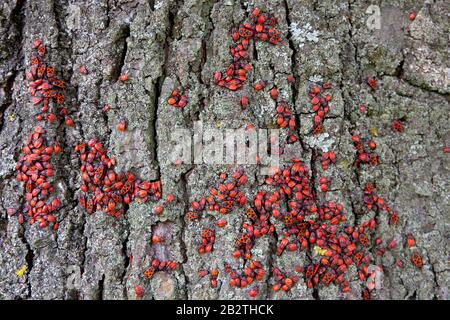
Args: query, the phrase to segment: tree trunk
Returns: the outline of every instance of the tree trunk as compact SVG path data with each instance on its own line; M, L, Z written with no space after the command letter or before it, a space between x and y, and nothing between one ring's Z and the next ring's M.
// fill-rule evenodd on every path
M382 284L371 296L377 299L448 299L448 246L450 159L443 149L450 144L449 118L448 4L441 0L428 5L420 1L378 1L379 16L370 1L317 1L279 0L275 1L129 0L4 0L0 6L0 299L136 299L135 286L143 286L145 299L248 299L248 290L229 287L224 262L239 270L243 265L230 255L244 218L243 208L223 217L229 222L225 228L216 228L216 242L212 253L201 255L197 252L201 229L214 227L214 220L219 214L207 214L198 222L186 222L184 216L192 201L206 195L222 170L230 173L239 166L198 163L175 164L169 161L173 149L172 134L175 128L192 129L195 122L221 129L243 128L250 123L259 128L273 128L275 103L265 91L275 85L296 114L301 125L299 142L285 147L285 151L298 152L316 178L325 174L333 180L326 198L343 204L350 223L364 221L363 189L366 182L376 182L377 190L399 214L397 226L390 226L382 213L367 213L381 220L377 232L384 242L396 239L398 247L377 260L383 267ZM54 187L63 204L57 214L59 230L19 223L17 215L8 215L6 209L24 204L24 185L16 179L15 166L25 141L36 125L37 108L32 105L25 76L29 68L33 41L39 37L47 47L46 61L55 66L58 77L67 83L66 105L76 106L74 128L46 123L47 139L60 142L64 151L52 160L55 170ZM176 201L165 207L162 215L153 214L154 203L131 202L122 218L110 217L99 211L89 216L78 204L80 181L80 163L74 145L93 138L100 139L117 160L117 170L130 171L145 180L161 179L163 195L174 194ZM242 91L234 92L215 85L213 72L226 70L230 60L231 28L242 22L255 5L275 15L284 40L281 44L250 43L249 60L253 68ZM291 273L308 259L304 252L288 252L278 257L276 253L278 239L272 235L255 240L254 257L262 262L268 276L259 285L258 297L264 299L360 299L364 288L354 268L349 268L350 292L343 294L336 285L307 288L303 276L288 293L271 291L274 266ZM310 110L308 90L309 83L322 80L333 83L330 113L325 118L325 142L310 133L313 114ZM376 140L380 164L352 168L355 152L351 138L353 132ZM142 275L152 258L177 261L178 267L172 272L157 272L151 280ZM337 163L326 172L314 160L326 142L337 155ZM246 171L249 181L243 190L250 200L263 181L256 166L248 165ZM405 238L414 233L417 249L425 261L420 270L411 264ZM166 101L174 87L182 90L189 99L184 109L170 107ZM209 277L199 278L198 269L219 268L219 282L216 288L210 286ZM269 84L262 93L254 92L252 83L265 79ZM390 122L401 118L405 127L404 132L393 132ZM116 129L119 119L127 119L128 129L122 133ZM244 111L238 103L243 94L249 97L249 105ZM163 244L151 245L151 236L163 234ZM365 81L372 77L378 80L377 89L371 89ZM117 81L120 74L128 74L129 81ZM295 76L295 86L286 81L287 75ZM418 13L413 22L407 17L412 10ZM396 265L397 258L405 261L403 270ZM112 106L108 113L101 111L105 103ZM80 65L86 66L88 74L79 73Z

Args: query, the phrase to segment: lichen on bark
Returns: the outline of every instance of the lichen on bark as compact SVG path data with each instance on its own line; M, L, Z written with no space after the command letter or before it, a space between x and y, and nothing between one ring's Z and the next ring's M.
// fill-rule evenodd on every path
M396 229L399 239L413 232L426 263L420 271L407 262L404 269L397 268L393 257L385 256L383 285L375 297L381 299L448 299L448 246L450 158L442 149L450 144L449 111L448 6L443 0L428 4L421 1L380 1L381 29L373 29L367 26L369 1L312 1L164 0L146 1L6 0L0 7L0 299L136 299L135 285L143 286L145 299L247 299L247 291L231 289L222 270L218 288L211 288L207 278L198 279L197 269L214 264L223 269L223 262L236 265L230 253L243 218L236 214L230 215L227 230L216 230L215 250L208 257L198 256L196 240L201 229L189 227L183 217L193 200L205 194L219 171L225 168L196 164L175 166L166 161L172 151L169 143L173 127L192 128L195 121L225 128L238 128L250 123L263 128L272 125L274 104L268 95L253 95L250 85L261 78L275 84L302 124L299 135L308 135L312 121L307 94L309 80L319 77L334 84L332 107L325 121L326 132L332 137L332 148L341 157L335 167L330 169L333 180L329 198L342 203L351 219L356 219L362 205L360 197L366 182L377 181L377 193L384 195L400 214L401 220ZM49 137L60 140L66 147L55 165L57 192L65 200L59 215L59 232L18 223L17 216L7 216L7 209L23 202L23 187L15 178L15 164L24 142L35 125L35 112L30 101L25 74L28 68L32 42L39 37L48 47L48 60L57 67L58 76L69 84L65 99L77 105L76 125L71 129L61 126L49 132ZM88 215L78 205L79 159L71 146L98 136L117 158L119 170L131 170L145 180L161 179L164 194L173 193L178 200L159 216L152 215L153 203L132 203L120 220L100 214ZM250 51L253 70L242 91L249 96L250 103L246 111L239 108L240 96L214 85L213 73L229 64L230 28L242 21L252 5L266 9L277 17L284 43L278 47L256 42ZM350 132L355 129L377 141L381 164L375 168L363 167L357 174L351 165L354 155ZM340 299L344 297L335 285L310 291L301 280L288 294L272 293L270 276L260 288L261 297L272 299ZM154 254L179 262L179 268L173 273L158 273L151 281L141 277L152 253L151 236L165 233L166 246ZM291 268L306 256L289 254L277 257L274 239L265 238L253 249L268 271L275 266ZM293 39L289 28L293 24L298 27L308 26L320 32L317 41L305 41L301 46ZM166 100L174 87L182 87L190 101L183 111L168 106ZM404 119L405 131L399 135L391 130L392 119ZM301 157L311 160L313 141L305 139ZM258 183L255 168L249 167L248 194ZM116 129L118 117L125 117L130 125L124 134ZM392 230L381 226L378 231L384 240L392 239ZM378 79L378 89L374 91L366 85L367 76ZM360 289L354 280L350 298L360 299ZM290 73L297 79L294 89L284 80ZM131 79L125 83L117 80L123 72ZM407 20L412 10L418 12L415 21ZM80 74L79 65L85 65L90 73ZM112 106L107 115L101 110L106 103ZM368 111L363 114L357 108L364 103ZM26 271L21 277L16 272L24 267Z

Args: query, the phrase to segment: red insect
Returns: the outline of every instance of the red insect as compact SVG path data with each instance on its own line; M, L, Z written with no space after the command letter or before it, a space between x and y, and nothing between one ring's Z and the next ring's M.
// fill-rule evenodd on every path
M171 96L167 99L167 103L172 106L178 108L184 108L187 104L188 103L187 98L185 95L179 93L178 90L174 90L171 92Z
M45 55L46 49L44 45L42 44L41 44L37 47L37 51L39 55L40 57L41 55L41 57Z
M160 205L156 206L153 210L153 213L157 215L161 215L163 213L164 209L164 207Z
M163 240L160 236L154 235L153 234L151 241L152 244L158 244L162 242Z
M408 234L407 237L407 243L406 241L408 248L411 248L415 246L416 242L414 236L412 234Z
M30 61L31 65L34 66L38 66L40 63L40 61L38 57L37 56L33 56Z
M394 132L400 133L404 131L404 126L403 121L400 120L400 119L396 119L392 121L391 127Z
M61 92L57 92L54 98L56 103L59 104L63 104L65 100L64 96Z
M260 81L254 84L254 88L256 91L260 91L260 90L264 89L265 85L266 87L266 82L264 81Z
M368 289L366 289L362 292L362 296L363 300L370 300L370 293Z
M68 117L65 118L65 123L67 127L72 127L74 126L74 122L72 118Z
M224 219L218 219L220 220L216 221L215 225L216 223L216 227L217 226L221 228L225 227L227 225L227 221Z
M166 197L166 201L169 203L173 202L175 199L174 195L170 193L170 195L169 193Z
M277 99L279 94L277 89L278 88L274 87L273 88L269 90L269 93L272 99L275 100Z
M376 79L372 77L368 77L370 78L367 78L366 82L368 85L372 90L376 90L378 86L378 83Z
M194 221L198 219L199 218L199 214L197 212L191 211L186 213L186 219L190 221Z
M125 119L120 119L117 125L117 129L121 132L122 132L126 131L127 127L127 123Z
M88 70L85 65L80 65L79 68L79 72L84 75L88 74Z
M119 76L119 80L123 82L128 81L129 79L129 78L127 74L122 74Z
M213 268L210 273L210 281L211 287L215 288L216 286L217 288L217 280L219 272L218 269L214 268Z
M391 216L389 222L392 225L396 225L398 221L398 214L394 212Z
M254 287L253 286L249 292L249 296L253 298L254 298L258 295L259 289L259 287L255 286Z
M136 285L135 287L135 291L136 297L141 298L144 296L144 290L140 285Z
M411 254L411 261L414 265L415 266L420 269L421 268L423 267L423 259L421 255L416 252L415 252Z
M56 115L52 113L47 115L47 120L50 122L55 122L56 120Z
M43 42L39 39L35 39L32 46L32 49L35 49L39 47L42 43Z
M46 74L48 78L52 80L55 75L55 68L51 66L47 66L46 70Z
M248 105L248 98L246 96L242 96L240 102L241 107L245 109Z
M58 87L64 89L66 87L65 82L64 82L61 80L54 80L52 83L53 86Z

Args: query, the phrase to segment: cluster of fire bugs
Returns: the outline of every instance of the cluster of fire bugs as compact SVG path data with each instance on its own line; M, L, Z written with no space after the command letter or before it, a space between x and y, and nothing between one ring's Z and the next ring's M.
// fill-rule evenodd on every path
M208 194L192 202L185 217L189 224L201 226L202 216L209 213L216 217L215 227L222 228L227 225L226 215L241 211L245 217L229 258L242 260L243 269L233 269L229 264L198 270L198 277L209 276L210 286L215 287L227 278L230 286L247 291L250 297L259 297L259 283L271 276L272 290L289 292L302 278L309 289L332 284L339 286L343 293L350 292L350 283L345 272L354 265L363 286L363 299L369 299L374 287L366 283L374 277L369 269L388 249L392 251L398 246L394 239L385 243L376 234L378 222L376 218L367 219L357 225L345 225L347 219L343 204L325 200L318 194L328 192L331 178L323 176L318 179L318 189L309 170L300 159L294 158L290 164L278 169L264 180L265 186L251 199L247 199L242 189L247 184L247 176L242 169L229 174L220 172L217 183L210 188ZM134 200L157 202L162 198L162 187L160 181L143 181L130 172L115 172L116 159L108 155L108 151L98 139L93 138L74 147L80 158L80 178L79 205L90 214L100 211L117 218L124 214L127 205ZM38 124L29 136L16 165L17 179L25 184L25 204L19 209L9 209L9 215L18 214L20 223L38 224L39 228L51 227L58 229L58 210L62 205L60 200L54 196L52 156L61 152L62 146L47 141L45 128ZM232 29L231 63L225 73L217 72L213 75L216 85L235 92L243 87L251 68L247 49L251 40L263 41L276 46L283 41L276 28L277 18L257 8L251 12L248 21ZM64 82L55 77L56 71L44 61L45 45L37 39L32 46L31 70L27 75L32 103L41 108L35 120L52 122L63 121L69 128L74 125L69 109L64 106ZM271 237L276 233L278 238L276 254L280 256L287 252L306 252L308 258L303 265L292 266L292 270L282 270L278 266L266 271L252 251L258 238ZM332 88L331 83L312 83L307 94L314 113L312 135L324 132L323 121L330 108L331 95L326 91ZM275 120L281 129L292 130L287 143L295 143L298 139L295 129L298 125L288 103L280 98L277 88L273 86L267 92L276 103ZM389 224L397 225L398 215L375 191L375 184L369 183L364 187L363 202L368 211L384 212L389 215ZM375 142L353 134L352 139L356 152L353 166L358 167L363 164L378 165ZM213 227L201 228L197 250L200 255L207 255L214 251L216 233ZM177 261L161 261L153 257L150 264L142 274L151 279L156 271L171 272L177 268ZM411 262L418 268L422 268L423 260L410 233L405 240ZM175 89L167 99L167 105L182 109L187 105L187 97ZM336 162L336 153L327 150L318 158L324 171ZM154 207L153 214L163 215L165 205L176 200L172 194L168 194L164 200ZM268 86L264 80L253 84L254 91L262 91ZM404 128L401 120L395 120L391 129L401 133ZM151 242L154 246L162 242L161 236L153 235ZM126 121L122 118L118 126L119 131L126 131ZM398 253L394 252L398 267L403 267L403 261ZM248 107L248 97L242 96L240 100L241 107ZM136 296L143 297L143 289L139 284L136 288ZM129 76L122 74L119 80L127 81ZM374 79L369 84L374 90L377 84ZM291 74L286 81L296 82ZM80 68L80 73L86 74L88 69ZM104 112L109 111L109 106L104 106ZM226 275L220 277L221 268Z

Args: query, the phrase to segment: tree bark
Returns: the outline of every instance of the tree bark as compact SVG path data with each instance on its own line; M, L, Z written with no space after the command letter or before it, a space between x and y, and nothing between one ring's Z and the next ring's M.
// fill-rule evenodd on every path
M256 94L250 84L262 79L276 86L297 115L302 143L293 144L308 165L319 143L309 133L312 121L307 91L311 80L321 79L333 83L331 109L325 121L325 130L338 157L338 162L327 171L333 182L327 199L342 203L351 222L361 221L363 187L367 181L376 181L377 189L399 213L400 221L394 228L382 222L377 232L384 241L394 239L399 242L395 253L387 252L381 261L384 270L382 287L372 297L379 299L448 299L448 247L450 158L442 149L450 144L449 113L448 3L438 1L428 4L421 1L379 1L380 29L368 25L370 1L314 1L282 0L271 1L141 0L4 0L0 9L0 299L136 299L135 286L142 285L145 299L248 299L248 290L230 288L223 264L241 267L230 254L244 218L239 210L227 216L228 227L217 228L215 250L206 256L196 253L201 228L214 226L211 216L193 224L185 222L184 216L193 200L205 196L221 171L232 172L234 166L198 164L175 165L168 160L172 151L171 134L174 128L192 128L195 121L219 128L241 128L251 123L260 128L273 127L274 103L267 94ZM77 105L74 127L48 126L48 138L60 142L65 151L53 161L56 177L56 192L64 204L58 212L59 231L18 223L18 216L7 216L7 209L23 203L24 187L15 177L15 166L24 142L36 124L36 108L31 104L25 72L29 70L31 46L37 37L47 45L47 61L55 66L58 77L68 84L66 95L67 105ZM177 200L159 216L152 214L154 204L133 202L123 217L116 219L99 212L89 216L78 204L80 180L78 155L72 150L76 144L97 137L117 159L117 170L131 171L145 180L161 179L164 196L172 192ZM250 43L250 60L254 70L240 94L215 86L213 74L229 65L230 29L241 22L253 6L258 6L275 15L284 40L282 44ZM343 295L336 285L308 290L302 278L288 294L272 292L273 275L269 274L260 286L259 298L267 299L360 299L363 288L354 269L350 270L351 292ZM254 254L268 272L275 266L291 271L307 259L303 253L276 255L276 237L263 237L255 243ZM376 141L381 163L375 167L351 168L355 152L350 138L353 130ZM176 261L179 265L173 273L158 272L150 281L142 275L152 256ZM422 269L414 268L405 252L404 238L412 232L425 262ZM182 88L190 101L184 110L169 107L166 101L173 88ZM262 181L254 165L245 168L249 179L245 192L251 197ZM295 24L307 31L307 23L319 32L317 39L293 37L289 27ZM210 288L208 277L199 279L197 270L219 267L219 286ZM391 130L392 119L404 119L406 131L397 134ZM164 234L164 245L152 246L150 241L152 234ZM120 118L127 118L128 127L124 134L115 129ZM238 102L244 93L249 97L249 107L242 111ZM372 90L366 83L367 76L378 79L378 89ZM403 270L395 266L396 255L406 261ZM294 87L285 80L289 74L297 79ZM125 83L117 80L123 72L131 79ZM407 19L410 11L418 12L414 22ZM86 75L79 73L80 64L90 70ZM107 115L101 110L106 103L112 106ZM359 104L365 104L367 113L359 112ZM24 267L27 271L21 276L16 272Z

